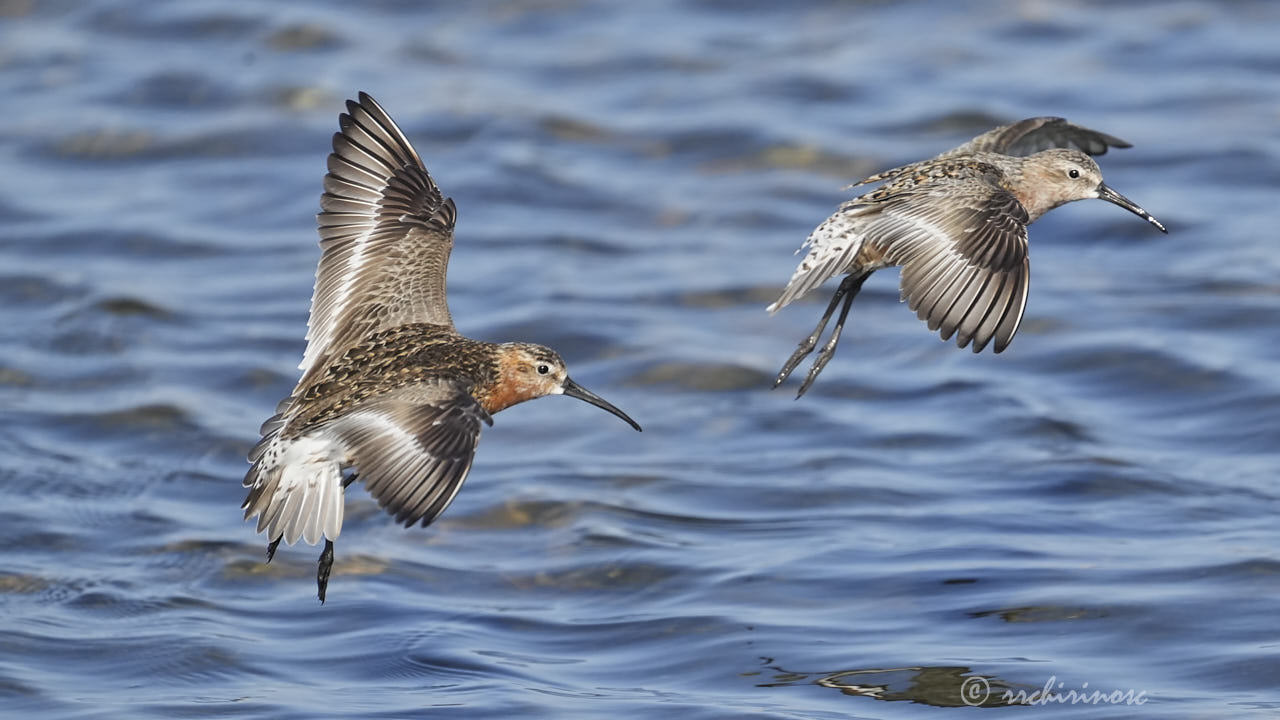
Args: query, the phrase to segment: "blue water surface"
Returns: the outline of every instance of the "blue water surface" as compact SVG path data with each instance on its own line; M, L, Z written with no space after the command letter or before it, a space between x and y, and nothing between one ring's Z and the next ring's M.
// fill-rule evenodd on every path
M421 3L0 0L0 16L0 705L6 718L912 718L954 713L1115 718L1272 718L1280 708L1280 492L1275 481L1280 380L1280 250L1276 235L1280 147L1280 6L1266 2L731 2L708 0ZM554 397L504 411L484 437L467 487L432 528L401 529L354 485L326 606L315 602L315 548L283 548L267 566L263 539L241 520L241 481L257 427L296 380L317 253L314 216L336 115L358 90L372 92L400 123L459 212L450 301L461 331L480 339L547 342L565 355L575 378L635 416L643 435L585 404ZM774 373L823 310L825 290L771 317L764 312L794 268L796 247L864 175L939 152L1001 122L1058 114L1134 143L1099 159L1108 182L1168 225L1167 237L1111 204L1081 201L1032 226L1032 284L1025 323L1006 353L976 355L939 341L898 302L893 273L877 274L857 301L840 352L805 399L768 389ZM1044 689L1119 692L1146 703L1000 708L1003 693Z

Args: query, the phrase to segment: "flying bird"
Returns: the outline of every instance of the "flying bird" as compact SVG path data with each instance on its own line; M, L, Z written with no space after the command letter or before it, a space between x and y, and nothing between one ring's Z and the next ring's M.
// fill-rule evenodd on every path
M1165 232L1165 227L1138 205L1107 186L1092 156L1104 154L1109 147L1128 148L1130 144L1113 136L1075 125L1056 117L1036 117L993 129L954 149L927 160L881 172L855 184L884 183L876 189L845 202L810 234L800 251L807 251L778 300L766 309L772 314L839 274L844 276L815 330L803 340L775 378L776 389L815 348L832 316L840 310L835 326L798 391L802 397L833 356L852 303L866 279L878 269L901 266L901 299L945 341L955 336L959 348L971 344L975 354L992 343L996 354L1004 350L1014 337L1024 314L1029 284L1028 225L1050 210L1072 201L1096 198L1121 206Z
M448 507L468 475L482 430L497 412L526 400L559 393L583 400L614 414L639 431L641 427L625 413L570 379L563 360L552 348L524 342L494 343L467 338L456 331L446 299L446 270L453 243L456 209L453 200L443 196L405 135L373 98L362 92L339 118L340 131L334 135L318 220L322 255L318 267L299 382L260 429L262 438L249 454L245 519L257 518L257 532L267 534L269 563L280 542L325 543L317 571L318 597L324 603L337 538L343 526L345 489L357 478L397 523L428 525Z

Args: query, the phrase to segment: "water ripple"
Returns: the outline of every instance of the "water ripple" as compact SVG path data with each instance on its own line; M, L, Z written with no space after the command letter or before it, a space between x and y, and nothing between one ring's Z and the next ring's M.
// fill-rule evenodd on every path
M1280 261L1268 212L1280 178L1275 130L1277 8L1265 3L885 3L670 0L648 3L302 3L18 2L0 2L0 87L11 100L0 139L0 296L7 352L0 360L0 609L0 697L10 714L69 718L738 717L912 717L965 705L964 687L1031 692L1050 681L1147 692L1160 717L1272 716L1277 704L1275 432ZM643 435L572 399L552 398L509 409L487 430L465 490L431 529L394 527L360 485L353 486L326 606L315 601L316 547L281 547L272 563L238 509L254 430L295 382L318 248L313 223L336 112L357 89L371 91L400 121L460 215L450 281L452 310L464 332L487 339L525 338L558 347L579 380L639 419ZM868 174L948 148L1000 122L1059 114L1134 142L1099 159L1108 180L1170 225L1165 237L1105 203L1073 203L1031 228L1033 278L1025 323L1007 353L975 356L936 340L899 301L895 278L878 276L859 297L839 354L804 400L768 388L778 367L825 307L822 292L768 317L804 236ZM1075 706L1073 717L1120 717L1131 707Z

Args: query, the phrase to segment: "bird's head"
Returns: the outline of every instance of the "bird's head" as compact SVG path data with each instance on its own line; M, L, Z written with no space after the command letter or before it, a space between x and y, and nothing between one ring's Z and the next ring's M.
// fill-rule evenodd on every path
M497 383L487 394L486 410L493 413L520 402L548 395L562 394L579 399L597 406L617 416L639 431L641 427L623 412L602 398L579 385L569 377L564 361L555 351L545 346L529 343L505 343L499 346L498 363L499 375Z
M1026 158L1023 167L1023 180L1020 184L1020 198L1033 220L1048 211L1069 202L1085 199L1102 199L1126 209L1151 223L1162 232L1167 232L1164 226L1137 204L1110 188L1103 180L1100 168L1091 157L1077 150L1062 148L1046 150Z

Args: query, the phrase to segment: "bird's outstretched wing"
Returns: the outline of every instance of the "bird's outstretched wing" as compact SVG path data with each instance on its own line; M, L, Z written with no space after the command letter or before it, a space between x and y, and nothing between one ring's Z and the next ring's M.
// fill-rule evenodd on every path
M427 323L453 327L446 300L446 272L452 245L456 211L452 200L442 196L413 147L386 112L368 95L360 92L358 101L347 101L347 112L339 116L340 131L334 135L318 220L322 257L318 266L299 390L326 359L378 330L408 323Z
M999 127L984 133L957 147L931 158L928 162L983 152L990 152L1014 156L1028 156L1044 150L1056 148L1076 149L1093 156L1105 154L1109 148L1130 148L1131 144L1114 136L1072 124L1060 117L1035 117ZM896 178L918 167L920 162L892 168L875 174L848 186L853 187Z
M999 127L984 133L956 148L938 156L942 158L979 152L992 152L1014 156L1028 156L1041 151L1054 148L1076 149L1089 155L1103 155L1110 147L1129 148L1132 144L1111 135L1073 124L1061 117L1035 117Z
M873 249L871 255L882 256L881 265L902 265L901 290L903 301L946 340L955 335L960 348L972 343L976 353L993 341L996 353L1007 347L1021 321L1028 292L1027 212L1013 195L977 173L955 177L938 177L899 193L889 187L846 203L811 234L807 244L809 250L778 301L768 309L773 312L836 275L877 269L853 266L864 246Z
M888 202L874 236L892 263L901 266L901 295L911 309L946 341L954 334L959 348L973 342L973 352L979 352L994 339L994 352L1000 352L1009 344L1021 322L1027 300L1029 275L1027 235L1028 213L1012 193L975 177L942 180L901 200Z
M410 385L365 401L325 426L340 438L358 475L370 493L395 520L408 526L418 522L427 525L446 509L462 485L470 469L483 424L492 424L491 418L465 389L456 383L443 380Z

